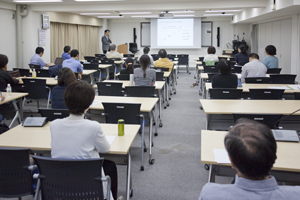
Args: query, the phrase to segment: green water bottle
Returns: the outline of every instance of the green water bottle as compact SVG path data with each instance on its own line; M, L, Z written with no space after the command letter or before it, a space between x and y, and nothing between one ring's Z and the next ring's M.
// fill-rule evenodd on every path
M118 136L124 136L124 122L125 124L124 119L119 119L118 122Z

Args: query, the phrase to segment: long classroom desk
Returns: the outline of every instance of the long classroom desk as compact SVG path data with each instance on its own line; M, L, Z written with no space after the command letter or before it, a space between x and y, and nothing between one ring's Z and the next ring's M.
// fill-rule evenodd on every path
M215 128L217 130L223 130L218 128L223 124L230 122L233 126L232 114L277 114L288 115L292 113L300 108L300 100L229 100L207 99L200 99L200 102L206 115L206 128L207 130ZM300 111L298 111L290 118L294 117L296 120L291 124L300 124L299 117ZM227 118L231 115L231 119Z
M300 152L300 143L290 142L277 142L277 158L270 173L270 174L275 176L277 181L289 182L290 181L300 183L300 159L296 152ZM223 131L215 131L201 130L201 163L210 164L210 168L208 182L215 182L215 175L228 176L235 177L236 171L232 169L230 164L224 164L216 163L213 151L213 149L225 149L224 142L224 138L227 132Z
M24 127L20 125L6 132L0 136L0 147L17 148L28 148L37 153L47 152L51 152L51 143L50 122L43 127ZM110 151L106 154L101 153L101 156L105 157L117 157L121 160L120 158L127 158L126 166L127 165L126 198L128 200L130 199L131 181L131 150L130 150L132 143L138 132L140 128L140 125L127 125L126 123L124 128L125 132L124 136L118 136L118 124L101 124L103 131L106 136L117 136L111 145Z

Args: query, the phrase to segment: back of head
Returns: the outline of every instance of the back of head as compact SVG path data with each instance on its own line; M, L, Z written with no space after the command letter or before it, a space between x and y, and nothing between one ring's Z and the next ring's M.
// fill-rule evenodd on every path
M71 57L75 58L73 57L76 57L78 54L79 56L79 51L77 49L73 49L71 52L70 56L71 54Z
M134 68L134 60L130 57L128 58L127 58L125 62L127 71L127 74L133 74Z
M214 46L210 46L209 48L208 46L207 53L210 54L215 54L216 52L216 50Z
M116 49L116 45L115 44L111 44L110 46L110 50L114 51Z
M67 86L72 83L77 81L76 77L73 71L69 68L65 67L65 68L60 69L58 73L58 85L63 86Z
M8 61L8 57L6 55L2 54L0 54L0 67L1 69L5 68L6 64L7 66Z
M71 50L71 47L69 46L65 46L64 48L64 52L67 53Z
M259 58L258 54L254 53L251 53L249 56L249 58L256 59L260 60L259 59Z
M149 66L151 62L150 63L150 59L148 55L142 55L139 60L139 64L143 70L144 72L144 79L146 76L146 70L148 66Z
M162 58L166 58L167 57L167 53L165 49L160 49L158 53L159 57Z
M44 53L44 48L40 47L37 47L35 53L36 51L36 54Z
M276 55L276 51L277 51L275 46L271 45L267 45L269 46L266 46L265 50L267 54L272 55L272 56Z
M230 129L224 140L225 147L230 157L232 162L238 170L242 173L245 178L254 179L262 179L269 175L269 172L275 162L276 158L276 151L277 147L276 142L270 129L266 126L258 122L248 119L240 119L234 127Z
M220 71L221 74L226 75L230 74L231 72L231 65L229 61L228 63L225 59L221 59L218 63L218 67L217 65L219 71Z
M241 51L241 53L246 54L248 49L248 45L241 45L238 47Z
M148 54L150 52L150 48L148 47L144 47L143 52L144 54Z
M92 86L85 81L76 81L67 86L64 93L64 101L70 113L76 115L80 115L84 114L85 110L89 108L89 107L92 103L95 97L95 92Z

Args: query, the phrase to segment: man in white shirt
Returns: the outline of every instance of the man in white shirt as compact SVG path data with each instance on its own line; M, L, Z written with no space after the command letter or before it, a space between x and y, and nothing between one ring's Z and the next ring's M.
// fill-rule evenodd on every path
M111 44L110 47L110 52L108 52L106 53L106 57L109 59L116 58L123 59L123 53L121 54L118 52L114 50L116 50L116 46L115 44Z
M267 68L264 64L259 61L259 56L255 53L251 53L249 56L249 63L246 63L242 68L242 75L241 80L244 84L245 81L245 78L250 77L266 77Z
M142 55L148 55L150 59L150 63L152 63L149 65L153 66L154 62L153 57L148 53L150 52L150 48L148 47L144 47L143 52L145 54L140 55L137 60L138 62L140 58Z

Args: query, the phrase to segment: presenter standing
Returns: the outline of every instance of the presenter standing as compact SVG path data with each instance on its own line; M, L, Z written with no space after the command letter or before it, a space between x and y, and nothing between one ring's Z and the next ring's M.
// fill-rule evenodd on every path
M110 32L107 28L104 32L104 36L102 36L101 42L102 40L102 45L103 53L106 54L106 53L109 49L110 43L112 43L109 37L109 32Z

